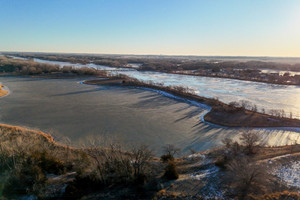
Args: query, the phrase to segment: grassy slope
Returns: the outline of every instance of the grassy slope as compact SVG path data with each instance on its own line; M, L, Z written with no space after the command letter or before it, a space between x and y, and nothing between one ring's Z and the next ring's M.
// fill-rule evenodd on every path
M16 150L16 149L25 151L34 150L38 150L42 151L46 149L53 155L60 158L70 159L76 161L80 161L77 156L83 150L68 147L59 144L55 142L51 136L40 131L36 131L23 128L19 127L0 124L0 141L1 147L7 149ZM196 180L189 178L191 174L199 171L202 167L208 165L198 161L201 161L201 157L197 157L187 160L186 157L177 159L178 167L180 174L180 178L174 182L169 187L167 182L166 190L170 192L176 196L176 193L180 194L184 191L189 193L198 192L198 188L204 183L200 180ZM266 163L269 159L291 154L292 155L298 156L300 151L300 145L296 145L292 146L272 147L264 147L260 148L259 153L255 156L255 160ZM197 153L200 154L207 155L207 159L211 162L215 159L218 153L223 148L219 148Z
M1 149L10 152L23 152L25 153L35 151L46 151L50 154L53 155L59 159L63 159L68 158L69 161L76 161L78 158L78 154L83 150L62 145L54 141L53 137L47 134L40 131L32 130L20 127L2 124L0 124L0 145Z

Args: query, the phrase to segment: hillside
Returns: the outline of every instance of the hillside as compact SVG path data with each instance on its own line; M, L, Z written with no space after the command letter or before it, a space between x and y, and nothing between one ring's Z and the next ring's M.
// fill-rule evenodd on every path
M53 198L58 199L113 199L206 199L213 198L228 199L242 196L247 199L265 199L269 197L288 196L292 199L298 199L300 188L298 174L300 151L300 145L277 147L266 147L253 145L251 150L243 143L239 144L230 140L224 141L224 147L203 152L193 153L189 156L173 159L178 151L174 146L169 145L161 159L152 156L151 151L146 146L134 148L130 151L123 151L120 146L113 144L108 148L97 146L97 140L83 148L74 148L56 143L51 136L40 131L35 131L14 126L0 125L1 184L1 195L3 199L8 198L29 197L43 199ZM247 182L248 175L252 175L254 179ZM246 137L252 137L250 132Z

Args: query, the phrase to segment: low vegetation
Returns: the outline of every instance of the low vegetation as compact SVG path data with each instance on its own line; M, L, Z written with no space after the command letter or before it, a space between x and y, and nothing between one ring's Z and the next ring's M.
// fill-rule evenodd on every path
M168 180L174 180L178 179L179 175L176 167L176 163L173 161L169 161L166 166L165 171L163 177L167 179Z
M38 131L33 131L22 128L4 125L0 125L0 174L2 185L0 192L0 197L6 199L24 197L32 195L41 199L47 199L51 197L66 199L79 199L84 196L90 194L101 194L106 195L108 188L115 193L116 198L121 198L121 196L130 196L137 199L141 197L149 198L155 194L159 189L159 183L178 178L175 163L166 164L159 161L148 147L144 145L133 147L125 151L122 146L114 142L103 145L103 139L94 139L85 146L81 148L74 148L56 143L51 136ZM117 192L121 188L126 190Z
M300 194L297 192L284 191L282 192L277 192L268 194L260 195L262 196L257 195L253 195L249 196L249 200L287 200L287 199L291 200L296 199L300 199Z
M99 75L103 75L107 74L103 71L92 68L86 67L77 68L73 66L65 66L61 67L58 65L43 63L37 63L30 59L28 60L15 59L7 57L2 56L2 58L0 55L0 73L13 73L19 75L30 75L34 76L41 75L48 75L57 76L84 75L94 76Z
M205 175L199 180L194 180L195 186L189 187L187 182L186 173L196 172L204 167L210 167L213 163L221 169L211 173L217 173L215 177L223 184L222 198L257 199L277 198L287 196L291 199L296 199L300 195L286 186L277 184L278 180L269 171L265 160L290 152L290 147L277 147L281 149L263 147L258 135L251 132L242 133L240 143L228 139L224 140L224 147L208 151L203 154L206 158L202 162L197 155L194 159L176 158L180 150L173 145L166 145L163 149L164 153L162 157L166 156L171 159L161 161L153 155L151 150L146 146L138 146L126 151L119 145L114 143L104 146L99 146L101 141L94 140L86 146L81 148L74 148L56 143L51 136L38 131L33 131L16 127L0 125L0 158L1 162L0 171L2 184L0 194L2 199L13 199L21 197L36 197L40 199L79 199L83 198L92 199L103 199L107 198L124 199L189 199L193 197L205 197ZM293 149L295 156L300 150L297 144ZM200 193L192 194L195 189ZM184 187L186 191L182 193Z
M180 149L175 146L171 144L167 144L167 145L163 147L163 151L164 153L161 157L161 161L163 162L167 162L171 161L171 162L175 160L175 155L177 155L177 157L180 153Z
M300 85L300 75L292 75L289 73L280 74L279 70L288 71L293 71L300 72L300 64L296 60L290 59L289 61L275 62L270 58L269 62L261 59L262 58L244 58L234 57L230 58L222 57L208 57L186 56L145 56L123 55L89 55L67 54L49 54L27 53L17 53L13 54L9 54L29 58L38 58L47 60L86 64L91 63L113 67L130 67L131 63L136 63L140 66L136 70L147 71L154 71L179 74L225 78L263 82L276 84L293 85ZM278 73L262 73L263 69L270 70L278 70Z
M204 199L285 199L285 198L293 200L298 198L299 194L298 192L299 188L290 187L273 173L273 169L279 167L278 162L286 163L293 162L294 159L299 160L300 145L296 145L277 147L265 147L260 138L256 133L249 131L240 133L240 137L238 141L234 141L228 138L224 140L224 145L223 147L187 156L183 159L177 162L177 166L180 176L189 178L185 178L177 182L171 187L166 188L164 193L166 198L170 196L174 191L184 196L186 199L197 196ZM293 146L295 150L292 155L288 150ZM187 183L190 188L185 188ZM290 159L284 159L286 156Z
M177 158L180 154L180 149L170 144L163 147L163 154L160 158L156 158L148 147L143 145L130 148L125 150L123 146L115 142L110 143L103 146L100 141L94 140L82 148L74 148L56 143L51 136L40 132L12 126L0 125L0 199L30 198L47 199L157 199L175 199L212 198L229 199L300 199L296 189L285 184L270 172L271 167L270 160L288 155L297 159L300 151L300 145L296 144L282 147L265 147L262 143L259 135L250 131L241 133L240 141L234 141L228 138L223 141L224 147L211 150L187 157ZM206 121L227 126L299 126L299 121L292 118L292 114L288 117L282 111L271 111L274 114L258 113L257 107L246 102L233 102L228 105L221 102L216 99L210 99L197 96L188 88L177 86L170 86L166 87L161 84L147 83L123 76L105 80L91 80L86 82L90 84L112 84L145 87L164 91L212 106L212 111L205 116ZM60 67L55 65L38 64L30 60L15 60L0 56L0 69L2 73L12 73L26 75L71 74L82 75L109 76L95 69L85 68L77 69L71 66Z

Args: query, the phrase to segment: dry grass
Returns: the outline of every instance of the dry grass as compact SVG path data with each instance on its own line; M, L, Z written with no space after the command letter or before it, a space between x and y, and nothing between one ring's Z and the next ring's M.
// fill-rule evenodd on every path
M42 132L19 127L0 124L0 161L3 166L3 169L0 174L9 171L9 181L5 181L5 195L9 198L11 194L6 191L11 191L14 187L21 191L29 189L29 194L44 194L45 186L43 185L45 181L51 184L51 178L46 177L47 173L62 177L67 173L73 174L65 181L69 183L68 193L65 195L82 195L91 190L95 191L100 190L108 186L115 186L126 183L128 187L132 187L136 185L143 186L157 177L157 173L153 167L152 151L145 146L141 146L134 148L129 152L122 151L122 147L117 144L113 144L108 148L104 148L96 143L92 143L86 147L80 148L74 148L60 144L54 141L51 136ZM15 186L22 179L19 178L26 175L25 183ZM29 184L32 177L42 177L42 178ZM63 186L62 182L59 181L53 185ZM37 190L33 190L35 183L38 183ZM75 193L80 187L82 192ZM39 176L34 174L38 170ZM27 173L27 169L32 170ZM0 191L0 199L1 197L1 189Z
M94 167L101 167L104 161L113 160L120 157L124 158L128 156L130 160L125 159L125 161L135 160L139 160L132 155L136 155L140 157L141 154L135 153L124 155L118 149L112 154L108 151L104 149L90 148L85 148L79 149L70 147L56 143L51 136L40 131L36 131L18 127L0 124L0 149L10 153L41 151L47 150L48 153L63 162L63 164L70 163L74 166L78 166L83 174L88 174L97 169ZM175 181L169 182L174 184L166 183L165 187L160 189L165 189L157 193L156 197L161 199L165 198L180 199L187 197L191 195L196 197L204 183L202 180L193 180L189 178L189 174L200 170L208 164L203 163L202 164L203 158L199 157L192 160L176 159L178 168L181 178ZM254 155L254 160L262 161L271 158L289 154L296 155L300 153L300 145L293 145L295 146L272 147L260 147L256 155ZM205 159L211 159L212 164L215 157L213 152L221 152L223 148L219 148L205 152L202 152L209 156ZM71 173L70 180L73 180L76 174L69 172L73 172L74 168L70 171L67 171L68 173L60 177L64 177ZM50 182L54 180L50 178L47 182L56 185L61 185L61 182L56 183ZM275 194L269 194L274 196L274 200L279 195ZM253 197L253 199L262 199L262 197ZM106 162L106 164L116 164L113 162ZM93 159L96 152L97 159ZM158 161L158 158L154 158L154 162ZM121 165L122 169L123 169L125 165ZM84 176L82 180L87 180ZM66 178L66 182L70 181ZM83 154L86 156L83 158ZM144 154L148 157L148 154ZM114 166L112 169L116 169ZM115 177L119 179L118 176Z
M279 192L267 194L259 196L250 196L249 200L299 200L300 198L300 194L296 192L284 191L283 192Z
M0 86L0 97L7 95L8 91L1 89L5 86L1 85Z
M255 159L258 160L265 160L281 156L288 155L295 155L295 156L299 155L300 151L300 144L296 144L294 145L290 145L275 147L263 147L259 148L259 150L258 154L255 155Z
M82 153L84 153L82 149L78 149L56 143L53 138L53 137L40 131L31 130L24 128L13 126L8 125L0 124L0 148L2 152L5 152L11 155L19 153L29 154L35 151L41 152L45 151L56 158L65 162L79 162Z

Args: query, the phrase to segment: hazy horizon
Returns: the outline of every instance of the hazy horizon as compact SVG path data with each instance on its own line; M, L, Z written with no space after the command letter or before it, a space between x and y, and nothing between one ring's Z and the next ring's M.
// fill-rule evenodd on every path
M37 51L0 51L0 55L1 53L24 54L49 54L51 55L60 54L73 55L71 54L78 55L93 55L98 56L96 55L102 56L100 55L115 56L113 55L120 56L138 56L136 57L150 56L157 57L155 56L162 57L189 57L218 58L247 58L251 59L262 58L270 59L274 58L283 59L300 59L300 56L296 57L297 56L250 56L252 55L247 56L239 55L241 56L229 55L192 55L186 54L188 55L170 54L140 54L120 53L98 53L90 52L92 53L80 52L57 52Z
M300 57L299 24L300 14L300 2L295 0L286 1L278 0L252 1L248 0L244 1L231 0L227 1L189 1L177 0L171 1L167 0L162 2L157 0L145 1L138 1L134 0L128 1L98 1L92 0L88 2L81 0L70 1L62 0L45 1L39 2L32 0L0 0L1 29L0 36L0 51L19 52L68 53L103 54L141 55L187 56L236 57Z

